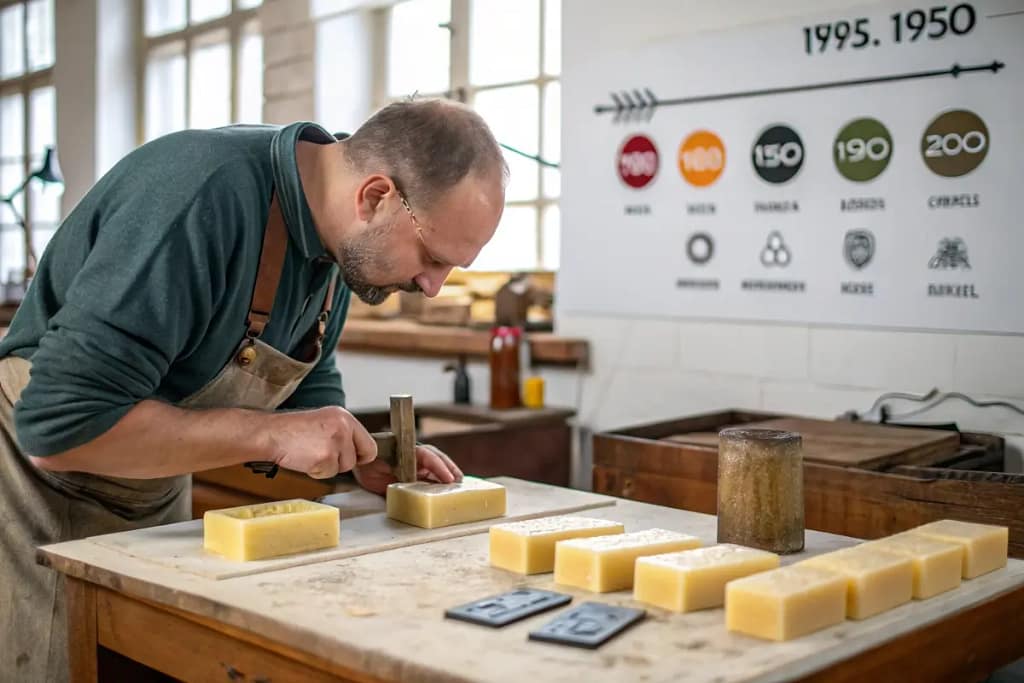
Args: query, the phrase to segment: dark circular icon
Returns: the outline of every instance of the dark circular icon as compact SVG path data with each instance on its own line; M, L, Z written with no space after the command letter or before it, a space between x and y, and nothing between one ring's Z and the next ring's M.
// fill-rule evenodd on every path
M765 247L761 250L760 259L762 264L767 267L778 266L784 268L788 266L791 260L791 255L788 248L785 244L781 232L774 231L769 234Z
M714 250L714 243L712 238L708 233L702 232L698 232L691 235L686 246L687 254L689 258L693 263L703 265L710 261L713 256Z
M986 156L990 143L989 131L983 120L972 112L965 110L954 110L943 113L930 123L922 136L921 151L925 164L936 174L947 177L957 177L965 175L979 166Z
M786 125L774 125L763 131L752 148L752 160L755 170L762 179L770 183L779 184L787 182L799 172L804 158L804 148L801 140L796 131Z
M875 240L873 234L867 230L851 230L846 233L844 240L844 254L848 263L856 269L860 269L867 265L872 259L875 251Z

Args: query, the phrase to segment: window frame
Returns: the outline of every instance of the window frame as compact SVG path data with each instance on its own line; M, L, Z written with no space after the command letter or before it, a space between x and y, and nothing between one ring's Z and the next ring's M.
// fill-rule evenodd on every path
M191 127L191 87L192 45L196 39L206 34L220 30L227 29L230 54L229 94L230 99L229 120L234 123L239 117L238 107L241 43L247 25L254 21L258 22L262 4L251 8L240 8L240 0L230 0L230 10L226 15L195 24L191 23L191 10L192 0L184 0L186 23L184 28L154 36L146 36L146 0L141 0L136 17L137 52L136 57L137 86L135 95L136 133L136 145L143 145L146 141L146 116L147 68L150 54L162 47L177 42L184 43L185 72L184 77L185 89L183 106L185 113L185 128Z
M28 31L29 15L28 10L29 0L0 0L0 11L16 5L23 5L22 32L22 48L25 71L19 76L0 78L0 98L16 95L22 99L22 154L18 157L5 155L0 150L0 163L21 162L23 178L27 178L35 168L31 146L33 128L31 96L34 90L47 87L55 88L54 76L56 57L56 34L52 33L54 44L54 62L44 68L30 71ZM33 194L28 186L21 194L23 204L21 216L30 229L30 234L34 234L37 229L52 234L61 223L59 208L57 222L40 223L36 221ZM15 230L21 231L21 226L14 222L12 214L10 223L0 218L0 231ZM24 272L30 269L28 245L23 243ZM53 1L51 19L56 22L56 0ZM0 283L6 283L6 273L0 270ZM4 255L0 252L0 268L4 262ZM42 249L36 252L36 259L42 257ZM16 189L12 187L3 195ZM54 120L54 129L56 134L56 120Z
M470 80L470 39L471 23L470 10L471 0L450 0L450 19L448 24L441 27L449 30L449 89L443 92L416 94L423 97L442 97L457 100L472 107L477 93L516 86L533 86L538 88L538 133L536 154L542 157L545 143L545 113L548 85L561 82L561 73L554 75L545 72L547 7L549 0L538 0L539 21L538 30L539 69L537 75L533 78L474 86ZM400 0L373 9L373 27L372 84L371 102L375 109L402 98L388 94L388 46L391 11ZM515 270L546 271L544 240L544 217L546 209L559 206L561 196L546 196L544 192L544 168L538 163L536 198L506 201L504 206L514 208L523 207L533 209L535 218L536 249L532 266Z

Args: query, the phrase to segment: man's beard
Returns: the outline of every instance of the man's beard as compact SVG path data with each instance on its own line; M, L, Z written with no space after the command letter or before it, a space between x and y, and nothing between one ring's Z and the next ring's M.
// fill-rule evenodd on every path
M363 275L369 267L378 272L385 272L391 268L390 258L381 251L385 242L384 237L391 231L391 222L372 226L362 233L341 244L339 251L339 260L342 279L348 287L360 300L369 305L381 305L394 291L420 292L421 288L412 281L382 286L370 284Z

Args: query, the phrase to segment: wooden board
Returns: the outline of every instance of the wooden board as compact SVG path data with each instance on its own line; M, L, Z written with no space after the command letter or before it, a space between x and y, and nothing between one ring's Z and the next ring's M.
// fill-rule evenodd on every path
M774 643L726 632L721 608L679 615L635 603L629 591L598 595L553 584L551 574L523 577L488 566L486 534L467 536L224 581L212 581L129 558L92 543L80 541L44 548L49 563L62 571L138 597L223 623L364 675L388 681L509 683L584 680L590 683L633 681L705 683L743 683L791 680L855 658L933 623L1024 590L1024 562L1011 560L1008 567L964 583L960 588L926 601L916 601L863 621L849 621L787 643ZM525 585L573 594L573 606L587 599L648 609L648 619L594 652L529 641L526 634L559 612L543 614L498 630L443 619L445 608ZM712 516L621 500L617 505L589 511L587 515L624 522L627 532L657 526L696 534L706 545L715 542L716 526ZM855 539L808 531L806 552L782 558L784 564L856 543ZM910 678L920 664L912 658L888 661L890 677ZM158 650L172 634L151 635ZM1002 637L989 627L986 638Z
M958 432L908 428L858 422L819 420L804 418L781 418L744 424L743 427L794 431L802 434L804 459L810 462L868 469L877 469L894 465L930 465L957 454L960 444ZM702 431L666 437L671 441L701 446L717 447L717 432Z
M512 521L583 510L616 504L614 498L576 490L555 488L518 479L501 477L491 479L507 488L507 514L499 518L433 529L423 529L388 519L383 512L383 498L359 493L355 499L348 493L324 497L321 502L337 505L342 511L341 538L339 547L259 561L239 562L226 559L204 550L202 519L179 523L91 537L89 541L118 551L126 555L208 578L224 579L278 570L299 565L351 557L393 548L481 532L498 521ZM376 514L368 514L375 505L379 506ZM358 509L352 510L353 499Z

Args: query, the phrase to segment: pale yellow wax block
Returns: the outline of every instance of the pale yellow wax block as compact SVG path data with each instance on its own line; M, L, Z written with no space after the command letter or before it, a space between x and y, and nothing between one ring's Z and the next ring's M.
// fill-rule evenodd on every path
M962 562L964 551L962 544L941 541L921 535L901 533L871 541L863 545L906 557L912 561L914 569L913 598L926 599L959 586L961 582Z
M624 525L615 521L583 517L564 516L543 518L496 525L489 528L489 558L493 566L524 574L544 573L553 571L556 542L563 540L624 533Z
M1008 527L951 520L940 520L911 529L909 533L921 535L943 541L959 543L964 549L962 568L962 578L970 579L1006 566L1008 555Z
M883 612L910 601L913 594L913 563L909 558L860 545L812 557L797 564L804 565L841 573L848 579L847 604L847 617L854 619L863 619Z
M338 546L340 530L340 511L335 507L306 500L295 499L277 502L256 504L224 509L206 511L203 518L204 548L235 561L257 560Z
M728 630L770 640L785 641L843 622L846 611L847 580L842 574L814 567L797 564L759 573L731 581L726 584L725 604L726 626Z
M701 543L697 537L678 532L657 528L622 534L557 541L555 549L554 582L597 592L609 592L631 588L633 584L635 561L639 557L699 547Z
M386 509L388 517L408 524L424 528L434 528L499 517L506 513L506 489L503 485L472 477L465 477L461 482L449 484L422 482L390 484L386 491Z
M724 605L725 586L729 581L760 572L778 568L779 556L770 552L732 544L718 545L638 558L636 562L634 581L634 600L678 612L686 612Z

